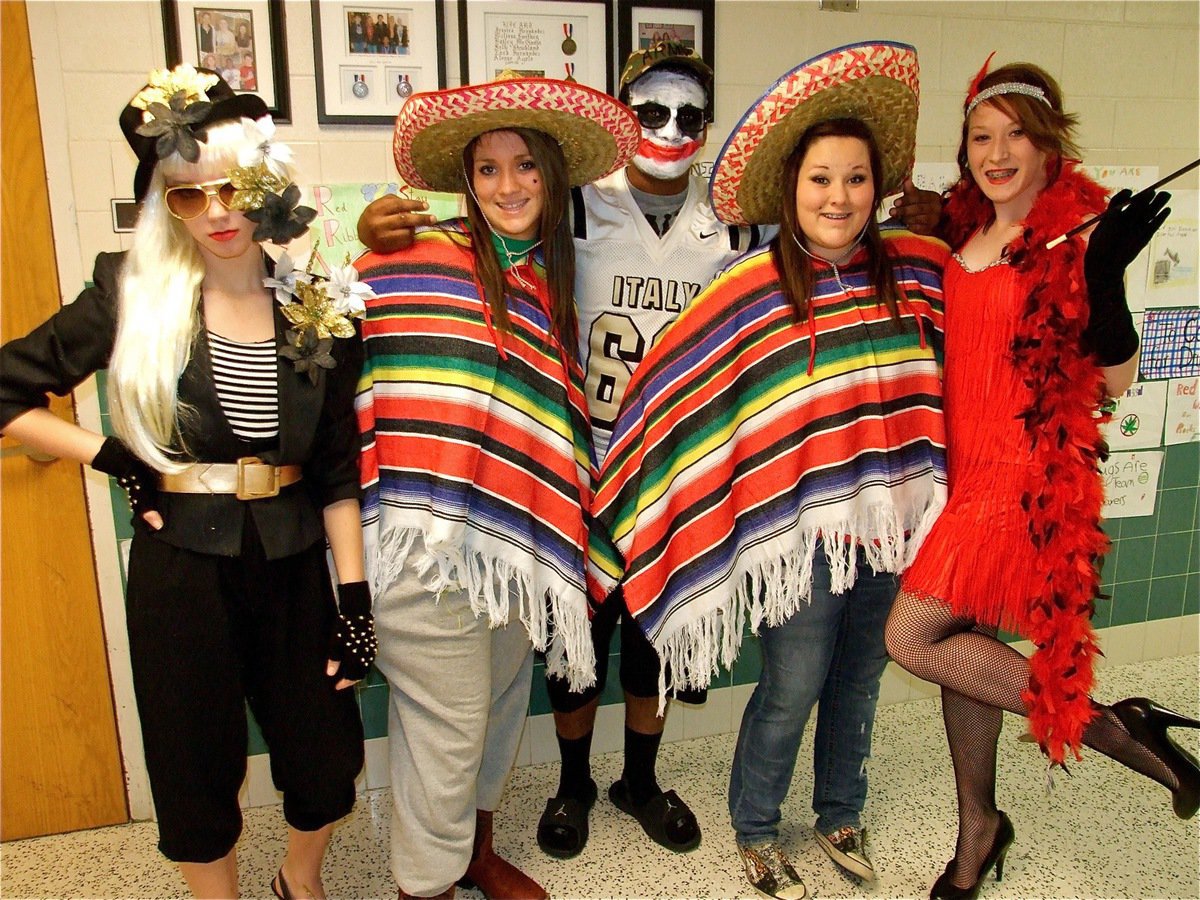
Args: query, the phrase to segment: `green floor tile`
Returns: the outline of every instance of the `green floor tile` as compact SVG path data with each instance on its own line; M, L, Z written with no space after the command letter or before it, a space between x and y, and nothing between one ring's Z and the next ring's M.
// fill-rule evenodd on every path
M1191 532L1174 533L1160 534L1157 539L1154 551L1153 574L1156 578L1186 573L1188 567L1189 548L1191 541Z
M1162 484L1162 489L1200 485L1200 443L1191 443L1168 446L1165 451L1164 470Z
M360 688L358 696L365 738L369 739L383 737L387 734L389 691L386 685Z
M254 755L268 753L267 745L259 727L251 711L247 708L246 712L248 728L248 742L247 755Z
M1198 492L1194 487L1163 490L1158 495L1158 533L1185 532L1192 530L1195 519Z
M1121 540L1132 538L1152 536L1158 532L1158 519L1159 507L1157 503L1155 511L1152 515L1125 518L1121 519Z
M1151 580L1148 607L1148 620L1153 621L1161 619L1177 617L1183 614L1183 599L1187 576L1182 574L1165 577L1156 577Z
M737 685L757 682L761 673L762 663L760 642L757 636L751 635L744 635L739 655L734 664L732 676L732 684Z
M532 680L529 714L534 715L551 714L552 710L546 685L545 668L544 663L539 662L534 665Z
M1118 551L1117 564L1111 574L1112 580L1117 583L1138 581L1150 577L1153 571L1153 564L1155 537L1122 538Z
M624 702L624 697L620 682L620 658L619 653L612 653L609 658L608 673L605 686L600 696L601 705Z
M1146 622L1150 582L1147 578L1140 581L1119 583L1115 590L1110 621L1111 626Z
M1200 575L1193 573L1189 573L1185 578L1185 583L1183 613L1185 615L1191 615L1200 614Z

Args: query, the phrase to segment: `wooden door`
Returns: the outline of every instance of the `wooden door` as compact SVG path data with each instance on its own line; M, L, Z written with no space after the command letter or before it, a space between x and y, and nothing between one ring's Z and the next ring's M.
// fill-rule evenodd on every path
M7 437L0 445L0 656L0 839L6 840L129 821L81 470L74 462L34 462ZM0 256L0 341L26 333L59 308L59 294L25 3L0 1L0 119L1 233ZM51 407L61 417L74 419L70 397L55 401Z

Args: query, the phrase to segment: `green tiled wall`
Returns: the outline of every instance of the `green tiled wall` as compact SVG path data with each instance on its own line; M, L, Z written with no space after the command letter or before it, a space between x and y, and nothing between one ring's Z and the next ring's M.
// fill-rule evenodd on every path
M1166 447L1160 486L1153 516L1107 520L1104 527L1112 542L1112 550L1106 559L1102 575L1103 591L1112 598L1098 603L1094 622L1098 628L1122 625L1200 613L1200 523L1198 505L1200 490L1200 444L1192 443Z
M1098 602L1094 621L1097 629L1200 613L1200 443L1191 443L1166 447L1160 486L1153 516L1110 520L1103 525L1113 544L1102 571L1102 591L1111 598ZM388 689L381 675L376 670L356 689L367 739L386 736ZM757 680L762 662L757 639L747 634L732 672L722 670L711 686L715 688L751 683ZM551 712L544 677L544 665L540 660L535 664L530 714L545 714ZM621 702L617 631L610 656L608 684L600 699L602 704ZM132 536L124 493L111 481L118 541ZM249 753L266 753L266 746L251 715ZM103 419L106 432L108 423L103 372L98 375Z

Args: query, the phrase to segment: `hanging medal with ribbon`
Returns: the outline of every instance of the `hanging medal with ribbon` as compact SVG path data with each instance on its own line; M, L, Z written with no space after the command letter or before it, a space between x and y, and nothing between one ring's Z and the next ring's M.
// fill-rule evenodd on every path
M395 87L396 93L402 98L407 98L413 94L413 87L408 74L404 73L400 73L397 77L397 83Z
M574 74L576 64L569 62L564 63L566 74L564 81L575 83L576 81Z
M369 94L370 90L366 82L366 78L365 74L356 74L354 76L354 82L351 89L354 96L360 99L366 98Z
M563 30L565 38L561 46L563 53L568 56L574 55L577 50L577 45L573 38L573 25L570 23L563 23Z

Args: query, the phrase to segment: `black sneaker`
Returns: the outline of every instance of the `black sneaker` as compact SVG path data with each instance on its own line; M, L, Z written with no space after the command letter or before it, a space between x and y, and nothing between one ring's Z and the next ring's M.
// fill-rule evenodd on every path
M877 876L866 850L866 829L858 829L851 826L846 826L831 834L825 835L814 828L814 833L820 846L835 863L849 873L865 881L874 881Z
M749 883L761 893L779 900L801 900L807 896L806 888L777 841L770 841L765 843L749 846L738 845L738 849Z

